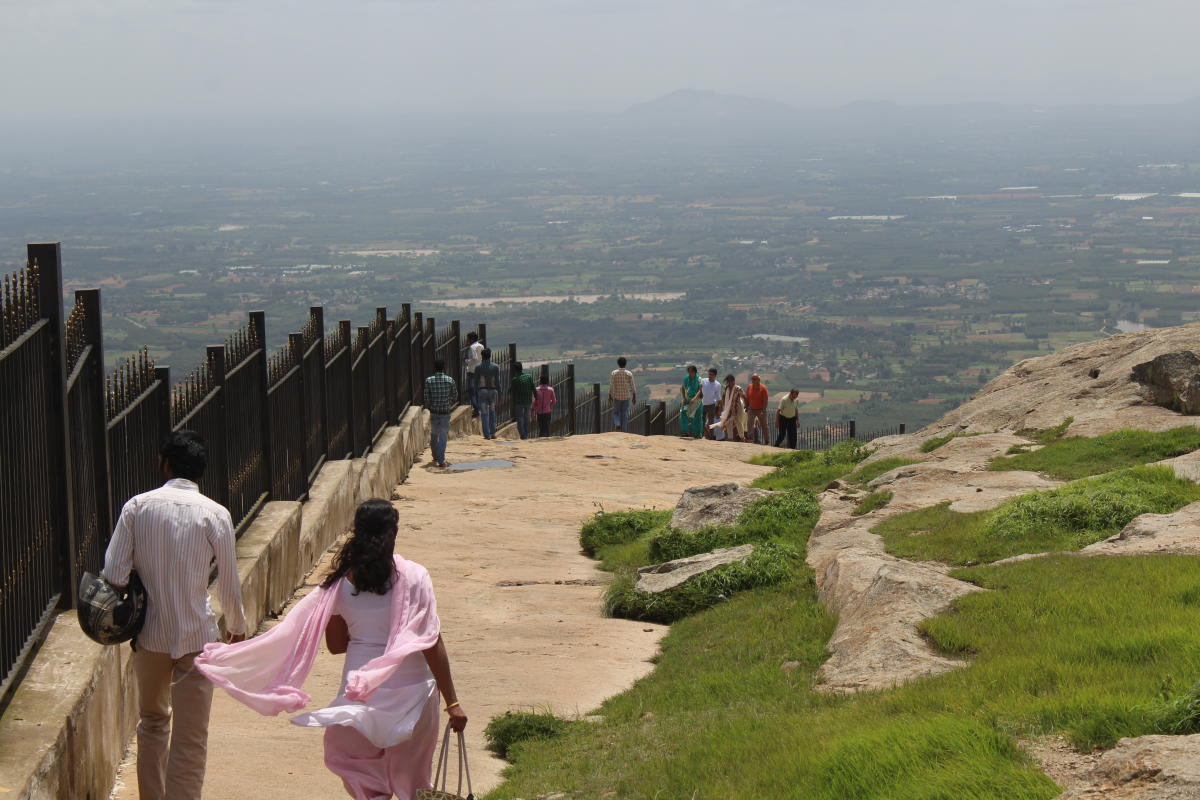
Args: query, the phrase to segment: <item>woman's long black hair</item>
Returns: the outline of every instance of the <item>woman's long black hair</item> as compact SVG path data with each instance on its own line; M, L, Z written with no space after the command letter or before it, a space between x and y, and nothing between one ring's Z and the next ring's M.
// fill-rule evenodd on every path
M356 510L353 533L343 544L333 560L332 571L321 584L323 588L333 587L342 577L350 577L355 587L355 594L366 591L381 595L386 594L391 590L396 576L392 558L399 517L398 512L389 501L377 498L364 501Z

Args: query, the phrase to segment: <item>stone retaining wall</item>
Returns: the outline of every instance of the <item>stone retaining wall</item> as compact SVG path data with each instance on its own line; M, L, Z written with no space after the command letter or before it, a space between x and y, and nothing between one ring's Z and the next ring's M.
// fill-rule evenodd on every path
M74 612L60 613L0 719L0 794L23 800L108 800L117 768L137 723L136 696L130 669L130 648L97 646L81 632ZM390 498L393 488L405 479L418 456L428 446L429 416L423 409L412 408L397 425L387 428L367 458L327 462L321 469L305 502L270 501L238 541L238 569L248 626L252 630L283 607L323 552L349 527L357 504L370 497ZM477 425L468 408L455 411L451 436L469 435Z

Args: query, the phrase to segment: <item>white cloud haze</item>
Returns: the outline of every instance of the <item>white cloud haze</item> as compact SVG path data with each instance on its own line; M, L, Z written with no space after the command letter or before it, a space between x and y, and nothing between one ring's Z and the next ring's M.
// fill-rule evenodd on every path
M1200 23L1200 4L1190 0L991 0L911 0L907 2L818 0L440 0L0 0L0 114L355 113L363 111L616 109L686 86L768 97L800 106L835 105L861 99L917 104L980 100L1035 103L1172 102L1200 94L1200 77L1191 62L1193 32Z

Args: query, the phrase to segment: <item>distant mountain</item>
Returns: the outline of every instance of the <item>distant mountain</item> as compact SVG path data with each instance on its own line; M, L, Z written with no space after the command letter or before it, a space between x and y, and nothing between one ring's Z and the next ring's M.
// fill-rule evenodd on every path
M680 89L647 102L635 104L627 111L629 115L650 119L688 118L693 119L731 119L771 116L781 116L793 113L794 109L785 104L759 98L699 89Z

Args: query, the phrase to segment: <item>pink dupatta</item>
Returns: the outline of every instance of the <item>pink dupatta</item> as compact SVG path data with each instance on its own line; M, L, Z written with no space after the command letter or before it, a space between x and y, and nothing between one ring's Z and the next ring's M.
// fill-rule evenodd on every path
M236 644L209 643L194 661L200 672L235 699L264 716L296 711L311 703L311 697L300 688L310 672L329 620L338 586L327 588L318 587L300 601L280 623L261 635ZM395 671L406 656L434 647L441 633L431 580L425 567L395 555L397 577L392 589L391 632L384 652L347 676L346 699L365 702Z

